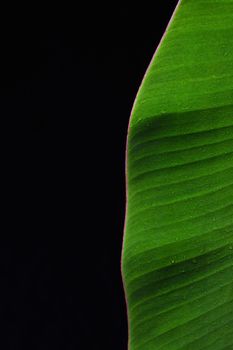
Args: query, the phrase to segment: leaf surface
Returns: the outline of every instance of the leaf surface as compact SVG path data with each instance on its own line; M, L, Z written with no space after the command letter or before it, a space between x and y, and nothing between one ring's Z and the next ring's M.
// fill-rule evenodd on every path
M233 349L233 0L181 0L178 5L142 82L134 104L130 120L127 144L127 205L122 256L122 272L127 302L129 326L129 350L208 350Z

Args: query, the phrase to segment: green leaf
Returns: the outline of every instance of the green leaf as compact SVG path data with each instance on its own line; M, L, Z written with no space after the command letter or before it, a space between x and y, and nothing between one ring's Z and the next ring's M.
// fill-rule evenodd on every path
M122 259L122 272L127 302L129 326L129 350L206 350L233 349L233 83L233 0L180 0L171 21L146 73L136 98L130 120L127 147L127 204Z

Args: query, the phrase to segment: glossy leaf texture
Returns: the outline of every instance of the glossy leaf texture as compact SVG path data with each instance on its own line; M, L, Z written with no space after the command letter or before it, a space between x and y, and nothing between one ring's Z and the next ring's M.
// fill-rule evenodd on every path
M122 272L127 302L129 326L129 350L233 350L233 0L181 0L178 5L158 48L145 75L134 104L130 120L127 145L127 203L122 258Z

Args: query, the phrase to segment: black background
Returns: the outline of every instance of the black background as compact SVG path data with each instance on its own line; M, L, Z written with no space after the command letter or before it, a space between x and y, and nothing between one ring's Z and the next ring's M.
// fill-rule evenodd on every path
M10 6L2 11L1 32L0 102L1 106L1 203L1 243L0 247L1 267L1 317L3 322L0 340L2 349L41 349L89 349L102 350L127 349L127 320L120 271L120 263L125 207L125 186L124 169L127 128L131 108L142 78L176 5L176 0L158 0L149 6L142 3L133 6L114 4L75 8L67 3L51 6L40 4Z

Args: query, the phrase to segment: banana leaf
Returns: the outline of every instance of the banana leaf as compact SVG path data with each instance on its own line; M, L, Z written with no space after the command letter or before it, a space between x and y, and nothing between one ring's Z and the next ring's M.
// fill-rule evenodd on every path
M127 305L129 332L129 350L233 350L233 0L180 0L169 24L147 70L136 97L130 119L128 132L126 162L127 200L122 256L122 273Z

